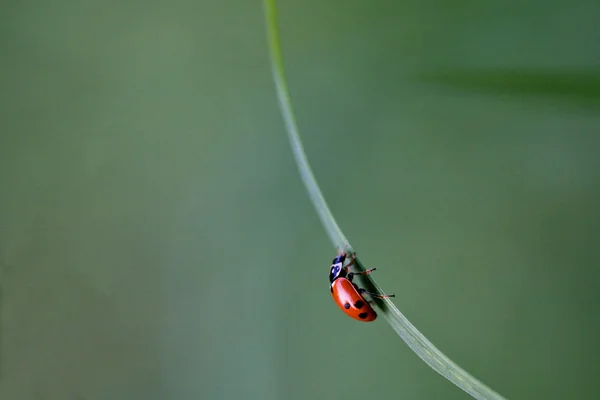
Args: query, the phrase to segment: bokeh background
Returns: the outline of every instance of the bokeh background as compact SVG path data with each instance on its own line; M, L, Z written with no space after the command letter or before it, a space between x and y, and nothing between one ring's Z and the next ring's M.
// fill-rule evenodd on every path
M249 399L466 399L470 398L420 361L383 321L363 325L345 317L330 299L326 275L334 252L302 185L287 142L271 78L260 1L7 1L0 12L0 127L0 398L4 400ZM378 268L377 281L413 323L451 359L509 399L597 399L599 395L600 217L600 98L599 3L533 0L492 3L468 1L280 1L281 33L290 87L308 157L337 220L366 265Z

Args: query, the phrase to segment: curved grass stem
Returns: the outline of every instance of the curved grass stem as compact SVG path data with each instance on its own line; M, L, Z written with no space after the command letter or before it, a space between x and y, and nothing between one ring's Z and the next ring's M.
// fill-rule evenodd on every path
M333 244L338 250L352 252L353 249L337 224L322 194L310 167L300 139L298 130L285 77L283 60L279 38L277 4L277 0L263 0L273 78L275 83L277 94L291 147L302 179L317 212ZM503 400L504 398L461 368L448 358L420 333L398 309L390 299L373 299L378 312L383 315L389 324L405 343L424 361L432 368L460 388L477 399L494 400ZM383 293L370 275L365 275L362 280L367 290L378 293ZM357 268L364 271L365 267L357 257L356 264Z
M266 21L268 25L268 35L272 65L272 70L283 118L286 125L286 130L301 177L323 224L332 242L341 250L351 251L349 244L330 211L310 167L300 139L296 122L292 108L291 101L284 73L283 61L278 30L278 23L276 1L265 1Z

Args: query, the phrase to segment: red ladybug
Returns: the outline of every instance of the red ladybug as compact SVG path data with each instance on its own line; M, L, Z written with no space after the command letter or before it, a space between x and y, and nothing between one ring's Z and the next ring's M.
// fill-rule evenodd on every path
M346 258L346 253L342 253L334 259L332 263L329 276L331 293L334 300L341 310L349 316L357 320L367 322L373 321L377 318L377 314L361 294L367 294L372 297L381 298L395 297L395 294L387 295L381 295L368 292L358 286L352 282L354 275L366 275L376 270L376 268L372 268L362 272L349 272L349 267L353 265L355 261L355 254L353 254L350 263L346 266L343 265Z

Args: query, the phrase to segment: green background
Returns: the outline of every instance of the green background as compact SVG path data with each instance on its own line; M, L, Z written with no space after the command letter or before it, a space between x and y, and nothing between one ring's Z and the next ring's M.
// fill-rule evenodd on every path
M8 400L191 399L465 399L470 398L420 361L382 320L364 325L344 316L330 298L326 275L334 252L300 181L284 131L271 79L261 1L7 1L0 12L0 336L0 398ZM282 43L290 87L307 154L334 215L367 267L378 267L375 278L385 291L396 293L396 305L440 349L461 366L509 399L594 399L599 397L600 219L600 101L599 2L517 1L493 3L466 1L308 1L280 1Z

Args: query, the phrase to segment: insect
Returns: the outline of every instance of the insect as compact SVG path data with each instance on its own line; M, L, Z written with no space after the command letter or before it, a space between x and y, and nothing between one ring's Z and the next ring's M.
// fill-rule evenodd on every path
M381 298L395 297L395 294L385 295L381 295L369 292L362 288L359 288L352 280L355 275L367 275L376 270L376 268L372 268L362 272L349 272L349 267L354 264L356 256L352 253L350 263L344 267L344 263L347 255L344 251L334 259L331 266L329 277L331 295L336 303L344 313L353 318L360 321L369 322L374 321L378 316L367 300L361 295L366 294L372 297Z

